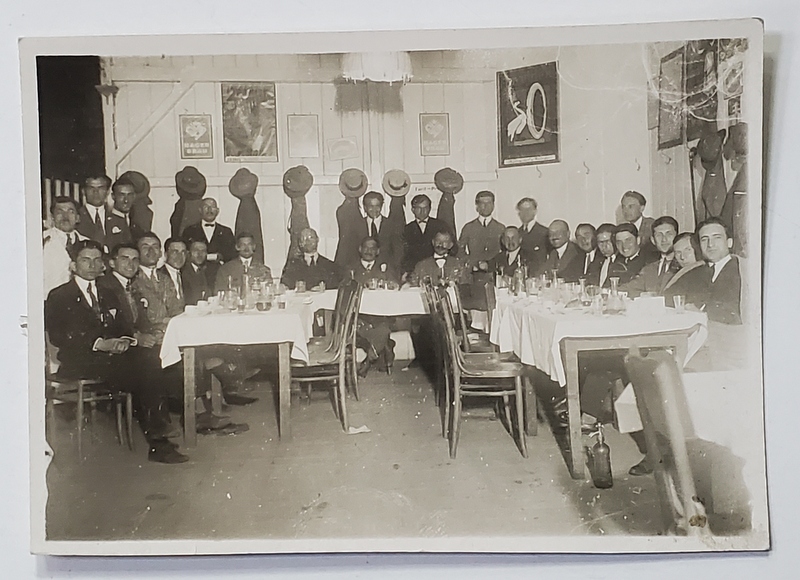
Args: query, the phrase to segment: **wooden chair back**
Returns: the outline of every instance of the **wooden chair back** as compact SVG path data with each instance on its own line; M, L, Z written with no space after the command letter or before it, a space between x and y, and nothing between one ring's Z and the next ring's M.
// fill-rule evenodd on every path
M625 357L626 369L633 386L647 444L647 456L654 466L665 528L666 532L698 536L709 534L705 509L697 498L694 478L689 460L686 439L693 437L693 433L680 370L673 356L665 351L653 351L643 358L636 348Z
M493 315L497 305L495 287L493 283L486 283L484 286L485 298L486 296L488 326L487 333L490 332L492 327Z

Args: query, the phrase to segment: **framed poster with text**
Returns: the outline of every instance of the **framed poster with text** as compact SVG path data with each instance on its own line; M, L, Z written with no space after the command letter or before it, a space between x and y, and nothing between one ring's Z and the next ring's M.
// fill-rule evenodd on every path
M449 125L449 115L446 113L420 113L419 117L420 127L420 151L422 156L446 156L450 155Z
M200 115L179 115L180 131L181 159L213 159L212 119L211 121L211 115L202 114Z
M525 165L560 162L559 136L558 70L556 61L533 66L497 72L499 168Z

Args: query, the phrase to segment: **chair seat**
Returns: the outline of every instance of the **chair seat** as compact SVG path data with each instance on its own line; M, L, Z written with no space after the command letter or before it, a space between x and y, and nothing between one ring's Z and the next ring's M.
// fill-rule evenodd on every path
M465 358L469 362L479 364L486 362L519 362L518 357L512 352L503 353L497 352L471 352L469 353L463 353Z
M521 376L523 372L523 364L516 362L510 362L488 360L484 361L477 361L473 362L467 359L466 363L462 368L462 374L464 378L476 377L479 378L509 378Z

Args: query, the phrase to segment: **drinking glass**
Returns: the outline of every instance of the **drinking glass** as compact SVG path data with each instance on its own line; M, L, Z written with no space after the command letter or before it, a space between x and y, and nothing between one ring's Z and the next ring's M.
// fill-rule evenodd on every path
M378 287L378 280L375 278L370 278L368 281L368 289L372 290L376 290Z
M673 298L673 303L675 308L675 312L680 314L685 312L685 297L682 295L674 295Z
M279 309L284 310L286 309L286 298L285 294L280 294L277 299L278 307Z
M305 281L300 280L296 282L296 292L298 293L302 293L306 292L306 286Z

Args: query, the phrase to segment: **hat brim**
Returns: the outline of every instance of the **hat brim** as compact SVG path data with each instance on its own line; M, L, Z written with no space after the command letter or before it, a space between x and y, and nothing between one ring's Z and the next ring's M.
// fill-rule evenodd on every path
M382 180L382 187L384 192L390 196L395 197L403 197L410 191L411 183L410 177L405 172L401 173L404 181L403 186L399 189L393 188L389 182L390 173L387 173Z

